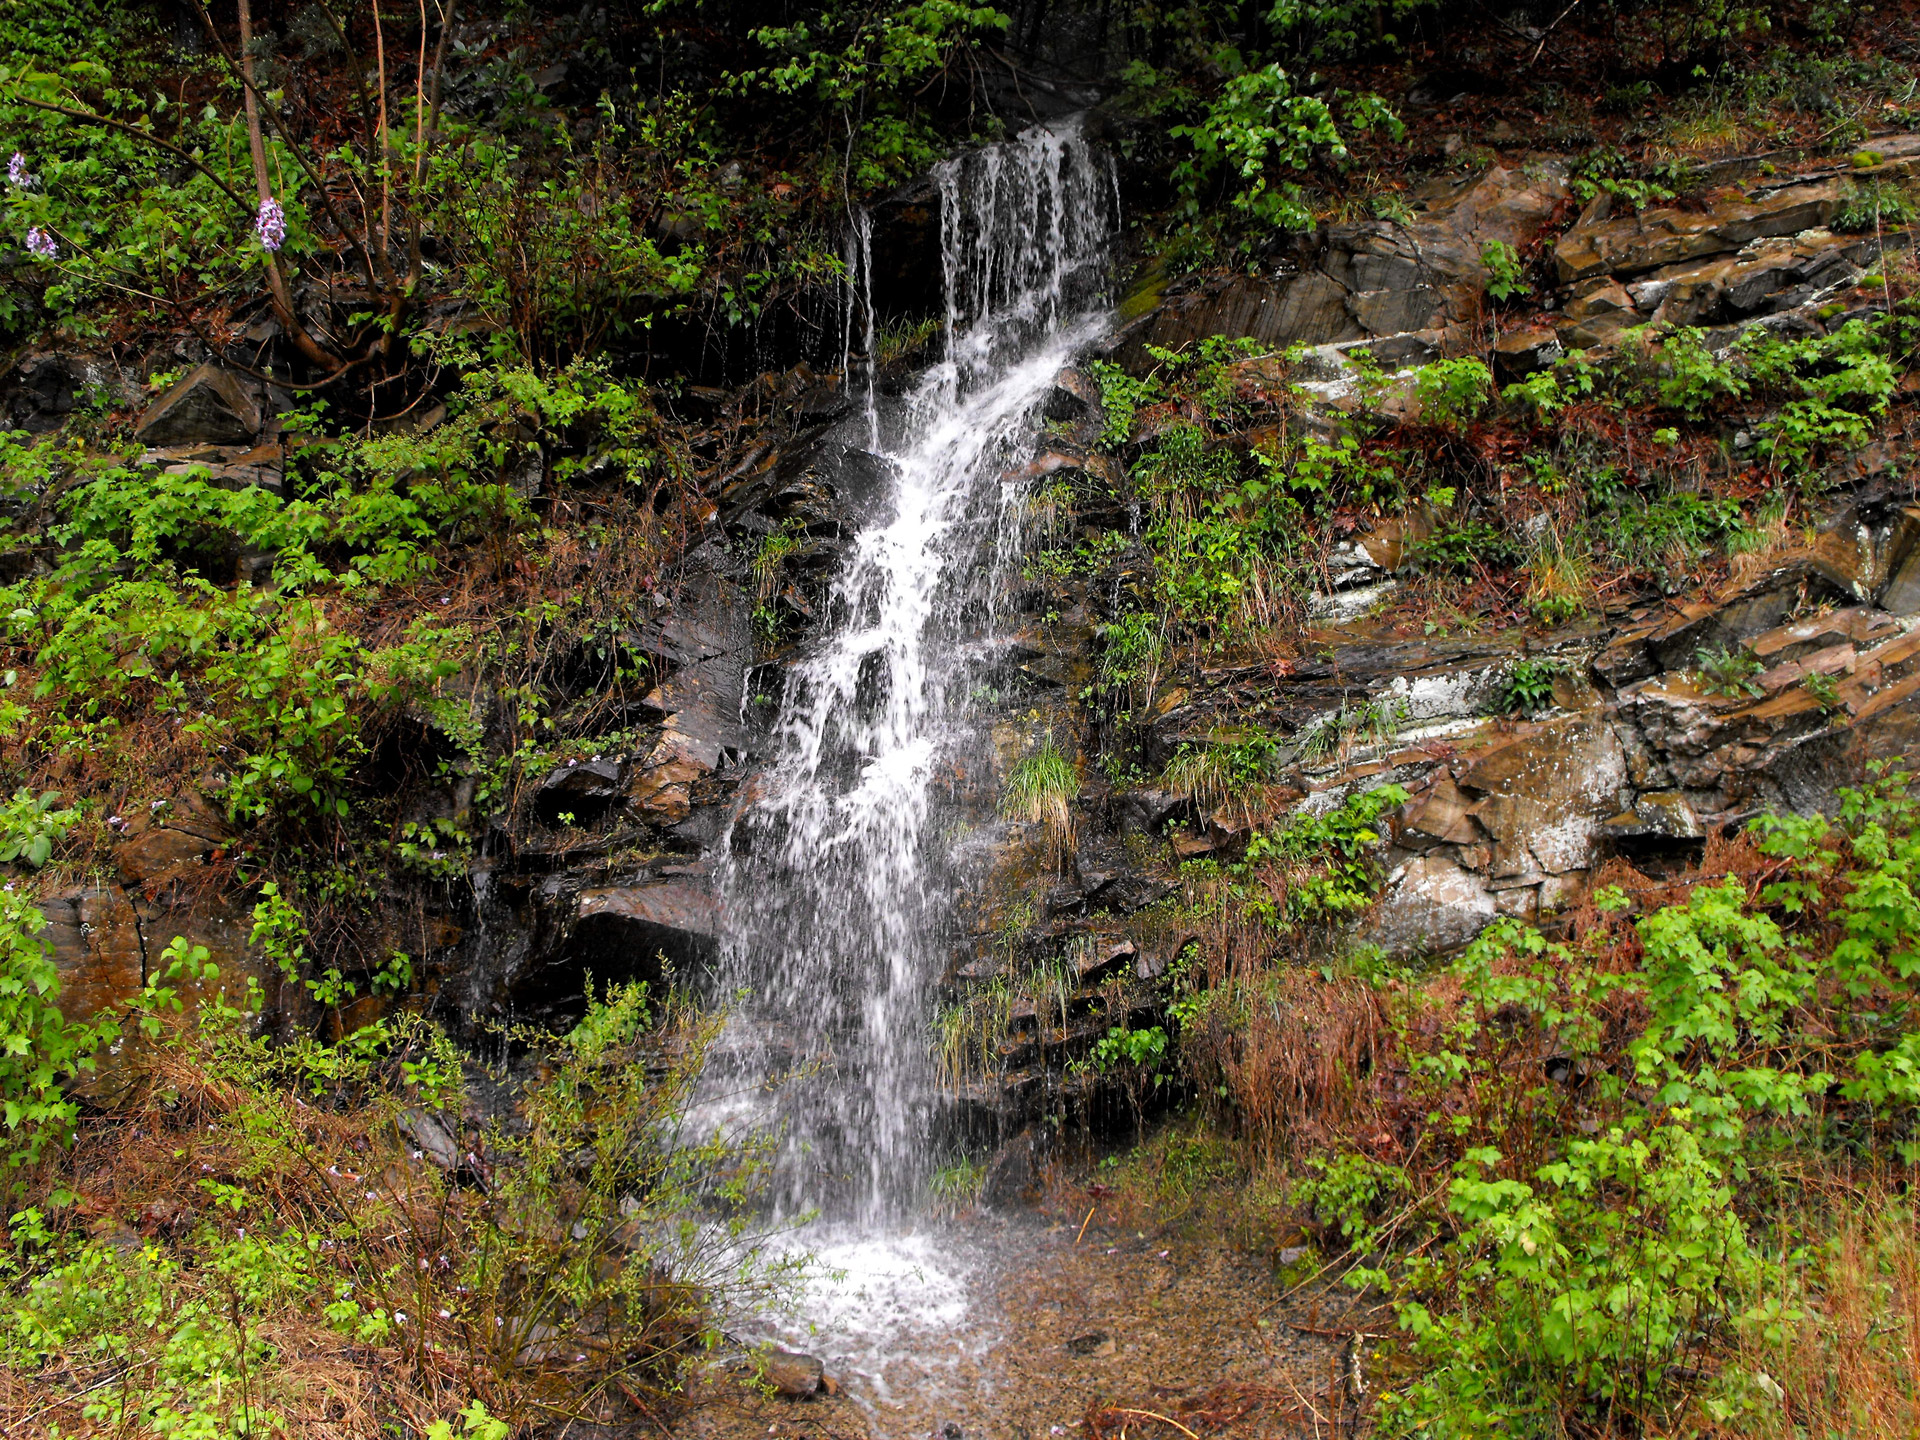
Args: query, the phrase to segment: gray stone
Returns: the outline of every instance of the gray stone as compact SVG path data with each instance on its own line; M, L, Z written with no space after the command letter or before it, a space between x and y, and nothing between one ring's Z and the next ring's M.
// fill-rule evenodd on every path
M173 385L144 413L135 427L135 438L147 445L157 446L196 442L224 445L242 445L256 437L263 423L260 407L239 377L210 362L201 364Z

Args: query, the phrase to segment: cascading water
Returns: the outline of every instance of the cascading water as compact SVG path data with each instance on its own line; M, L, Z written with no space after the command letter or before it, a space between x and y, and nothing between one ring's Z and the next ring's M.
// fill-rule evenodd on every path
M936 1098L926 1036L932 990L946 959L950 861L936 791L979 727L969 699L997 613L1022 487L1007 478L1029 458L1039 404L1054 376L1105 324L1110 243L1117 230L1117 192L1107 163L1070 124L983 149L937 167L947 318L945 357L891 413L861 415L859 443L881 451L894 473L886 511L857 536L835 588L823 636L787 673L769 763L730 835L718 876L729 931L720 972L727 993L742 995L720 1065L736 1079L786 1070L798 1077L754 1094L784 1131L776 1198L787 1216L815 1208L869 1232L909 1214L924 1176ZM871 269L868 227L858 222L849 243L849 270L862 287ZM870 371L874 355L871 299L862 306Z

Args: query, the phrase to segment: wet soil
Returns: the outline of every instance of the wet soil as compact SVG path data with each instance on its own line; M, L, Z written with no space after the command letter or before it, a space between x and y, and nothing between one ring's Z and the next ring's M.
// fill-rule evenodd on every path
M823 1327L810 1337L838 1393L801 1401L757 1396L720 1368L694 1384L672 1430L684 1440L954 1440L1053 1440L1070 1435L1095 1440L1174 1440L1181 1435L1266 1437L1351 1434L1355 1420L1349 1335L1389 1328L1388 1313L1322 1278L1288 1288L1265 1261L1210 1237L1159 1227L1114 1229L1095 1220L1079 1235L1077 1218L1037 1214L1012 1218L963 1217L928 1240L926 1283L938 1290L965 1275L965 1308L935 1293L933 1310L954 1316L946 1326L895 1332L897 1344L850 1351Z

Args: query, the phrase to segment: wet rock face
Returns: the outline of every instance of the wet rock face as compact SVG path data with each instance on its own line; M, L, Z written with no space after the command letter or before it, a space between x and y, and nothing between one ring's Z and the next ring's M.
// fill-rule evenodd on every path
M1487 244L1524 244L1548 220L1567 195L1565 176L1558 166L1542 164L1512 171L1498 166L1464 181L1436 179L1412 192L1413 218L1406 222L1370 221L1341 224L1295 241L1276 258L1273 279L1235 277L1172 296L1127 327L1116 340L1122 358L1144 354L1147 344L1177 349L1207 335L1248 336L1278 348L1298 343L1313 346L1445 330L1469 318L1479 306L1487 275L1483 254Z
M210 362L199 365L174 384L140 418L135 429L135 438L152 447L198 442L219 445L243 445L251 441L262 429L263 415L259 402L240 377Z
M56 430L69 421L75 410L93 399L113 404L128 403L138 390L111 360L83 353L43 352L29 355L0 383L0 408L10 428L41 434Z

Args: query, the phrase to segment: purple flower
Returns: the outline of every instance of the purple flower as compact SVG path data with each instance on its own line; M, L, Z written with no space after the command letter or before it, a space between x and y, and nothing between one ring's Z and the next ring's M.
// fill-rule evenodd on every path
M268 198L261 201L254 228L262 246L269 252L277 252L285 241L287 230L283 208L275 199Z
M32 227L27 233L25 241L27 250L38 258L50 261L58 257L58 247L53 235L39 227Z
M23 189L30 188L36 179L28 172L26 159L23 153L16 151L11 158L8 169L8 180L14 188Z

